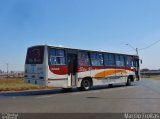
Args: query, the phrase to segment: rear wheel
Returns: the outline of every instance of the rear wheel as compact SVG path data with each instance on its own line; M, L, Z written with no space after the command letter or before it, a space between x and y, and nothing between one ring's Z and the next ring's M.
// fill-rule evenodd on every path
M81 83L81 87L78 89L84 91L89 90L90 90L90 89L92 86L92 84L90 80L88 79L83 79Z

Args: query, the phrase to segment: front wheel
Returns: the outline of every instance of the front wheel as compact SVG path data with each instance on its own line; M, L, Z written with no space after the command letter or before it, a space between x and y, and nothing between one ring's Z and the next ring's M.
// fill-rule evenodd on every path
M90 89L92 85L91 81L87 79L83 79L81 83L81 87L79 89L83 91L90 90Z
M126 86L131 86L131 77L128 77L127 81Z

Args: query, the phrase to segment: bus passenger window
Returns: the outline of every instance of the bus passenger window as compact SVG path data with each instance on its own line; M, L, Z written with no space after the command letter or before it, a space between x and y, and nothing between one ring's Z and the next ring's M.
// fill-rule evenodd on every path
M121 55L120 58L120 62L121 66L125 66L125 57Z
M116 66L121 66L120 63L120 59L119 55L116 55L115 59L116 61Z
M92 66L103 66L103 54L101 53L90 53L91 61Z
M114 66L115 65L114 56L113 54L107 54L109 53L105 54L104 55L104 60L105 66Z
M120 55L116 55L116 66L125 66L125 60L124 56Z
M127 56L126 66L129 67L133 67L134 65L133 58L131 56Z
M79 52L78 55L78 64L81 66L89 66L90 64L89 57L87 52Z
M92 66L97 66L98 65L97 56L96 58L96 53L90 53L91 61Z
M65 63L65 55L64 50L60 49L50 49L49 52L49 64L54 65L64 65Z
M98 53L97 56L98 62L98 66L102 66L103 64L103 54L102 53Z

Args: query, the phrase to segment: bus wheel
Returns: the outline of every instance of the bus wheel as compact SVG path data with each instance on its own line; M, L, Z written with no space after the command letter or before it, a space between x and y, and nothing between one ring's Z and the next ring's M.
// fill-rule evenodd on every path
M83 91L90 90L90 89L92 85L91 81L88 79L83 79L81 83L81 87L79 89Z
M128 77L127 81L126 86L131 86L131 77Z

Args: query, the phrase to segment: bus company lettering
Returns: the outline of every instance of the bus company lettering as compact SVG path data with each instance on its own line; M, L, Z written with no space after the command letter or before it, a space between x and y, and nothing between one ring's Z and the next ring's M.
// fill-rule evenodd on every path
M52 71L55 71L56 69L56 71L61 69L59 68L51 68Z
M51 65L53 66L49 66L50 71L55 74L60 75L66 75L68 72L68 67L66 66L61 66Z

